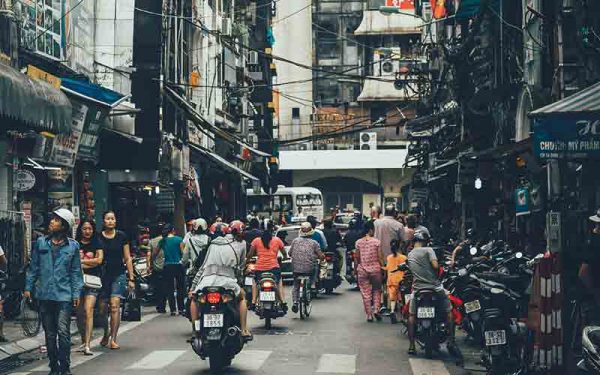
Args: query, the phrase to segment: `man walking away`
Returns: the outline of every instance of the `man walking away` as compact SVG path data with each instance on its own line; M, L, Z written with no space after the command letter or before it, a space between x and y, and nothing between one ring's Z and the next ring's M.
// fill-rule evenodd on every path
M39 302L51 371L49 375L70 375L70 351L71 347L70 320L72 308L79 306L79 297L84 284L79 253L79 245L75 240L68 238L75 223L74 215L68 210L62 208L53 212L48 229L49 235L38 238L31 255L31 260L26 279L24 298L32 299L32 291ZM39 282L38 289L32 290Z
M291 258L294 278L294 282L292 294L293 303L292 310L294 313L298 313L299 291L300 283L299 276L307 276L314 277L314 269L317 259L325 259L325 255L321 252L319 244L311 238L314 232L314 230L309 222L303 222L298 237L292 241L289 253Z
M396 240L400 242L403 240L404 232L404 228L402 224L395 219L395 205L387 205L385 208L384 216L374 222L375 228L375 236L381 243L383 253L386 258L392 253L391 250L390 244L392 240Z

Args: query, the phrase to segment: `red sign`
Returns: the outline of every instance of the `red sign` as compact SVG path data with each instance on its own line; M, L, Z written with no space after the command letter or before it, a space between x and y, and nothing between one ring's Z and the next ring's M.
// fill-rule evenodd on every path
M406 10L414 10L415 8L414 0L386 0L386 6L395 7Z

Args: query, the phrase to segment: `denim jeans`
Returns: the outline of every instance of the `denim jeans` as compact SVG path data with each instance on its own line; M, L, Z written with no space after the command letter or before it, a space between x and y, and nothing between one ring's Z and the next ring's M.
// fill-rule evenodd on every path
M51 371L68 371L70 367L70 357L71 343L70 326L72 302L61 302L44 300L40 302L40 310L42 318L42 322L45 333L45 338Z

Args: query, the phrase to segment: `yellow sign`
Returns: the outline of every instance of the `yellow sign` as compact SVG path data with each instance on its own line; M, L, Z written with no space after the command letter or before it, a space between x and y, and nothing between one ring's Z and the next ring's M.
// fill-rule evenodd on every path
M60 89L61 83L61 79L34 66L28 64L27 71L28 76L48 83L55 87L56 89Z

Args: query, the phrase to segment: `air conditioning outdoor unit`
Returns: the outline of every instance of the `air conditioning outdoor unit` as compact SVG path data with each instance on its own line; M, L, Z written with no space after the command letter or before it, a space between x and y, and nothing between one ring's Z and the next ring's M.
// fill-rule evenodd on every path
M225 36L231 36L232 34L232 20L228 18L224 18L223 17L222 22L221 34Z
M360 150L376 150L377 148L377 133L375 132L361 132L360 135Z
M250 51L248 52L247 63L249 65L256 65L259 63L258 58L259 60L259 56L257 51Z
M387 48L375 51L373 59L374 63L373 67L374 67L373 71L375 76L395 76L400 69L400 62L401 52L400 48L395 47L393 48Z

